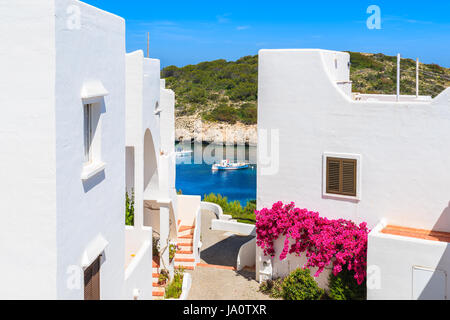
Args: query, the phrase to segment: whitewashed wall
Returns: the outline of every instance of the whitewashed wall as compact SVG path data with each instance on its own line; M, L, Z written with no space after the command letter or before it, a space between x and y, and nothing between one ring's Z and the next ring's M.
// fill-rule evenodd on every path
M163 162L165 171L160 177L160 184L164 185L163 189L167 189L169 193L168 195L175 203L177 198L173 195L177 194L175 189L176 175L176 165L175 142L175 95L173 91L165 88L165 82L162 78L161 82L160 95L160 103L161 111L160 115L161 145L161 150L165 153L161 157L161 162Z
M440 242L397 236L380 233L380 230L385 226L381 225L369 234L368 249L368 264L369 268L368 287L368 299L372 300L389 299L401 300L420 299L450 299L450 244L445 242ZM426 280L426 284L421 283L420 279L416 279L413 274L413 268L425 269L430 271L425 273L431 275L436 269L438 273L433 274L431 278ZM446 275L438 277L440 273Z
M6 123L1 125L10 135L0 135L4 154L1 165L8 170L2 170L2 177L4 202L9 206L4 212L8 212L8 227L1 232L1 246L8 246L2 252L6 254L1 267L2 274L7 277L2 283L1 296L9 298L70 299L83 299L82 257L94 242L108 243L102 258L101 275L101 298L108 299L122 296L124 262L124 194L125 102L125 24L123 19L78 1L62 0L56 1L10 1L1 3L1 29L6 38L3 43L9 51L0 50L2 70L7 76L0 86L2 105L15 106L6 110ZM82 90L88 83L101 83L110 94L97 102L102 105L99 136L101 142L98 146L102 161L106 163L105 169L90 179L83 182L81 176L84 160L83 109Z
M178 211L178 219L181 220L181 226L192 226L194 225L198 209L200 208L201 196L177 195Z
M3 222L0 226L0 299L20 299L24 298L47 299L55 298L57 294L56 283L57 254L56 249L56 176L55 123L55 1L17 1L0 1L0 32L2 40L0 52L0 102L2 113L0 120L0 145L2 149L0 160L0 199L2 206L0 213Z
M127 228L126 251L128 255L132 250L144 252L142 259L134 260L133 275L126 282L126 293L128 297L133 286L138 287L143 293L140 298L147 299L152 297L145 294L152 291L152 274L147 267L148 262L147 256L152 259L152 251L147 252L147 243L152 240L152 234L147 227L153 227L155 231L160 232L159 215L159 210L152 215L153 219L158 221L156 225L145 216L145 191L149 184L153 186L153 190L159 190L158 181L152 185L155 180L152 176L158 177L159 172L157 150L159 142L159 120L154 111L154 106L159 100L159 92L154 88L159 77L159 71L155 71L159 66L159 60L145 59L142 51L136 51L126 55L127 100L126 125L127 144L128 148L133 148L135 154L134 161L127 162L127 171L134 171L134 177L133 188L135 192L135 219L133 228Z
M126 242L127 246L126 259L127 260L124 278L125 282L124 287L124 298L129 300L134 299L145 300L149 300L153 299L152 293L153 291L153 282L152 273L148 271L153 269L152 248L152 228L144 228L144 230L147 234L143 242L134 235L134 228L126 227Z
M123 288L124 266L124 232L125 148L125 21L121 18L78 1L70 0L56 1L56 18L55 22L56 36L56 68L55 91L56 115L56 174L57 240L56 247L58 256L57 275L57 299L84 299L83 287L78 290L70 290L66 284L68 266L80 264L81 256L91 242L100 234L109 243L102 259L100 278L102 299L114 299L121 295ZM85 181L80 180L80 176L84 160L83 105L80 94L84 85L92 82L101 82L109 94L101 100L101 160L107 164L105 170ZM79 10L81 23L78 28L68 28L68 8Z
M450 161L450 149L444 147L450 144L450 88L430 102L381 102L353 101L337 86L336 81L348 79L348 71L339 71L340 66L346 67L350 56L346 53L337 53L319 50L261 50L259 57L259 74L258 129L260 141L265 130L279 130L279 170L273 175L263 175L264 165L258 165L258 208L267 207L280 200L286 202L295 201L298 206L316 211L329 218L346 218L358 222L367 221L371 228L383 218L388 219L390 224L442 231L450 231L449 203L450 175L448 168ZM359 201L325 197L322 192L323 155L327 152L361 155L361 197ZM332 74L336 58L339 77Z
M83 299L83 269L86 256L102 253L100 278L102 299L132 298L136 292L133 287L139 285L144 298L151 297L151 259L149 248L152 231L143 225L144 198L163 200L176 198L174 164L174 95L172 91L160 88L160 60L144 58L141 50L125 56L125 20L79 1L71 0L46 0L35 2L18 0L0 3L0 29L5 36L2 40L8 51L0 50L1 70L7 76L0 79L0 100L2 105L9 106L0 121L3 132L0 138L3 153L0 163L6 170L1 170L2 194L6 208L8 224L1 228L1 250L6 256L0 268L3 274L0 298ZM86 179L84 167L83 104L95 103L100 109L99 124L94 134L96 159L105 167ZM135 190L135 226L124 228L124 191ZM158 166L161 155L161 142L169 151L162 176ZM69 278L73 279L74 268L78 273L76 288L67 286ZM160 130L161 109L166 110L164 130ZM81 99L87 88L96 91L89 99ZM174 202L169 202L171 217L175 222ZM165 98L163 107L160 100L161 92ZM169 234L169 224L162 226ZM166 182L161 191L160 181Z

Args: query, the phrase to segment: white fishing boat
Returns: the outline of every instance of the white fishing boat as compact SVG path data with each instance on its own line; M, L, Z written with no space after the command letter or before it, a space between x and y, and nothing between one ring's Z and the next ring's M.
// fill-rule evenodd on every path
M245 162L230 163L230 161L228 160L223 160L218 164L214 164L212 165L212 169L213 171L226 170L234 170L245 169L249 168L249 164Z

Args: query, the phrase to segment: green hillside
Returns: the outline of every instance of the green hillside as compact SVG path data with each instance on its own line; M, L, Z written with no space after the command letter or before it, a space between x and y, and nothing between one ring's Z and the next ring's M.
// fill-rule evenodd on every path
M234 123L255 124L257 119L257 82L258 56L247 56L235 61L218 60L180 67L170 66L162 69L161 76L166 79L167 87L175 91L177 100L176 107L176 116L193 116L200 117L206 121ZM377 93L394 94L396 90L396 57L379 54L372 54L349 52L351 56L351 79L353 83L353 91L364 93ZM441 67L435 64L421 64L420 94L435 96L450 86L450 69ZM402 69L401 86L401 94L415 94L415 61L410 59L402 59L401 65Z

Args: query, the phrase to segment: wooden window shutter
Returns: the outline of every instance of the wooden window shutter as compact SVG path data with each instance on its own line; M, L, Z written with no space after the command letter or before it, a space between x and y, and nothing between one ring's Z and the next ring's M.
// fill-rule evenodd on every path
M326 186L326 192L331 194L335 194L351 196L357 196L357 160L353 159L331 158L327 158Z
M345 159L347 160L342 160L342 193L348 195L352 196L356 196L356 179L357 165L357 161L348 159L350 160Z
M336 159L328 158L327 161L327 193L339 193L340 189L340 180L341 164L340 160Z
M85 300L100 300L100 256L84 271L84 294Z

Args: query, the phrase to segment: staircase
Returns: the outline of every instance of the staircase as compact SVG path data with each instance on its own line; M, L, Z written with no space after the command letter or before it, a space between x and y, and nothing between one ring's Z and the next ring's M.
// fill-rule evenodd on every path
M175 268L182 268L186 270L194 270L195 266L195 260L193 250L193 238L195 226L182 226L180 221L178 221L178 235L177 242L179 249L175 255Z
M154 298L164 298L165 292L165 287L162 285L158 284L158 283L160 272L159 258L156 262L154 257L152 268L153 285L153 289L152 294Z
M193 238L195 226L182 226L180 219L178 222L178 232L177 243L179 250L176 251L174 259L175 268L182 268L186 270L194 270L195 266L195 260L193 250ZM152 294L154 299L164 299L165 291L165 285L158 284L159 277L160 273L160 263L159 258L154 258L152 264L153 290Z

